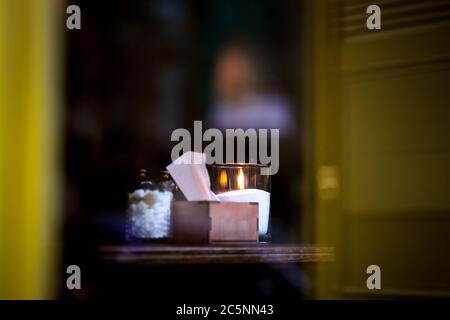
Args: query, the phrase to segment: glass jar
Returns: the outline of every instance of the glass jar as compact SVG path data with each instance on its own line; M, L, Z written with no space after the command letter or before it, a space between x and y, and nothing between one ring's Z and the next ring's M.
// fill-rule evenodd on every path
M162 171L158 178L150 178L146 169L140 169L139 174L139 181L138 185L133 191L129 193L129 203L127 212L126 231L126 239L131 242L150 241L164 241L170 239L171 225L171 213L173 197L173 192L176 186L167 173Z
M234 163L230 164L212 164L209 170L212 191L217 195L220 201L241 202L258 202L258 229L260 242L270 242L270 175L261 175L261 169L270 167L268 165L243 163Z

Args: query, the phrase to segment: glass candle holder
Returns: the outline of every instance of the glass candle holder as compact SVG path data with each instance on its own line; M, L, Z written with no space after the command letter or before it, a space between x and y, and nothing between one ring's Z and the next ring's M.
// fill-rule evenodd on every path
M270 242L270 175L261 175L261 169L269 166L259 164L237 163L231 164L212 164L209 171L211 182L211 190L219 197L220 201L239 202L258 202L258 220L259 242Z

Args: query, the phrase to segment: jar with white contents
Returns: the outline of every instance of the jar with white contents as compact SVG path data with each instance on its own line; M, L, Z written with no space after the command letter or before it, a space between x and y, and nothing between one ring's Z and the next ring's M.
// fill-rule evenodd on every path
M130 242L165 241L169 239L171 228L170 224L171 220L171 210L175 185L166 172L163 172L159 178L150 178L146 169L140 169L139 173L140 179L138 186L133 191L129 193L129 203L127 213L126 240Z

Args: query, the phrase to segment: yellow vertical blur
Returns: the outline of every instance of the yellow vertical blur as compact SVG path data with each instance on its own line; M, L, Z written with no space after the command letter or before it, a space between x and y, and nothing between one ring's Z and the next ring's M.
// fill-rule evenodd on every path
M54 297L54 285L57 257L57 198L58 164L58 122L59 116L57 107L58 95L58 60L56 40L55 17L57 1L45 0L0 0L0 299L42 299Z

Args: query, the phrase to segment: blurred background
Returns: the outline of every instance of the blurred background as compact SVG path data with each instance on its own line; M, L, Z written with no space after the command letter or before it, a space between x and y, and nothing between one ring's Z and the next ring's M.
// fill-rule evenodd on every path
M450 1L378 0L382 13L382 30L368 31L366 25L368 1L342 0L317 1L282 0L208 1L204 0L68 1L46 0L0 1L0 298L49 298L84 299L148 295L151 287L160 297L206 299L213 291L219 300L230 296L295 301L305 298L363 298L450 297L450 132L448 124L450 117L448 82L450 75ZM272 241L276 243L325 243L335 246L336 262L316 265L258 265L108 269L98 263L97 249L100 244L123 242L127 194L137 182L139 169L145 168L156 176L171 162L171 132L178 127L193 131L193 120L202 120L205 128L280 128L280 171L272 179ZM78 264L83 272L83 290L65 290L66 266ZM366 290L366 268L373 263L382 267L382 291ZM81 30L66 29L66 8L73 3L81 7Z

